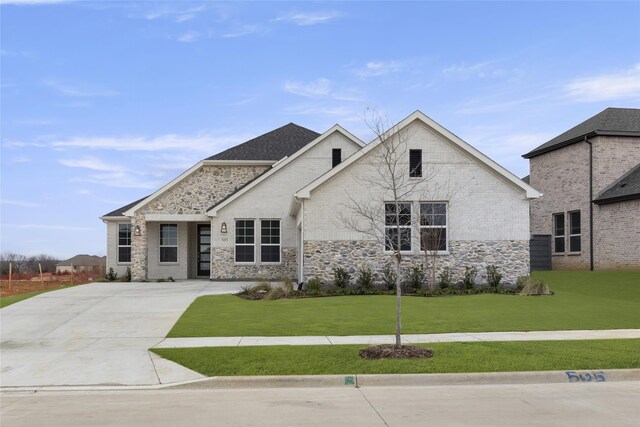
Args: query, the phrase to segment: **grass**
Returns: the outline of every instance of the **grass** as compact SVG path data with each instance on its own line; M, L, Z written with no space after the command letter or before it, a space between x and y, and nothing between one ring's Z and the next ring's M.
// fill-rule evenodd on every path
M556 294L552 296L521 296L488 294L429 298L419 297L404 297L402 303L403 334L461 332L640 328L640 272L624 272L554 271L536 273L535 277L543 279ZM170 331L168 337L346 335L393 334L395 325L395 296L353 296L265 301L251 301L228 295L201 297L195 300Z
M57 290L73 286L78 286L76 285L69 285L71 284L49 289L35 291L21 294L9 296L4 296L0 297L0 309L5 307L16 303L35 296L43 293Z
M169 349L152 349L155 353L207 376L355 374L492 372L515 371L574 370L590 370L640 368L640 340L636 339L616 340L498 342L434 343L426 346L435 352L432 359L369 360L361 359L357 352L364 346L358 345L295 346L193 348Z

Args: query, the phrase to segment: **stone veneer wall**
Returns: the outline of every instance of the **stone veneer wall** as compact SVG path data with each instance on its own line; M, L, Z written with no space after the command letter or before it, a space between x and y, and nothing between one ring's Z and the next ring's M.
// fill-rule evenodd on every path
M465 266L476 267L478 271L477 283L486 283L486 265L496 265L503 276L502 283L507 284L515 284L517 277L529 274L529 241L449 241L449 254L438 256L436 267L437 274L445 267L452 267L456 282L461 279ZM379 243L372 241L305 241L304 258L304 265L305 281L316 276L325 284L333 283L333 268L342 267L349 271L355 277L358 269L365 265L377 273L380 282L382 268L387 264L392 265L391 257L381 250ZM406 271L412 266L424 264L424 254L403 255L402 269Z
M135 212L135 216L132 220L132 230L137 224L140 228L141 236L132 236L132 260L131 267L132 277L134 281L147 279L148 261L148 253L147 230L144 214L206 214L207 209L227 196L238 188L271 167L270 166L260 165L238 166L217 166L203 166L158 197Z
M278 280L284 276L297 280L296 266L297 252L297 248L282 248L282 262L279 264L235 264L234 259L234 248L221 248L212 248L212 272L211 277L215 280L252 280L256 279L271 280Z

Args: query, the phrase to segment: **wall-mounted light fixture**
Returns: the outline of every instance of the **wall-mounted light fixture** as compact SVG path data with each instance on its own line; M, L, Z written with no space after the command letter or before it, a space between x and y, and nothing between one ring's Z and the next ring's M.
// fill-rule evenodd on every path
M220 230L222 234L226 234L227 232L227 226L226 222L222 222L221 226L221 230Z
M141 230L139 226L137 224L134 228L134 236L140 236L141 234Z

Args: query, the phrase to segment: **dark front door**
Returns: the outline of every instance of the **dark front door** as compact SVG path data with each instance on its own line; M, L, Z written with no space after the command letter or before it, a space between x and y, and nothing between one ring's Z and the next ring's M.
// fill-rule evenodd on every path
M211 248L211 226L204 224L198 224L198 235L197 244L198 248L197 263L197 276L210 276Z

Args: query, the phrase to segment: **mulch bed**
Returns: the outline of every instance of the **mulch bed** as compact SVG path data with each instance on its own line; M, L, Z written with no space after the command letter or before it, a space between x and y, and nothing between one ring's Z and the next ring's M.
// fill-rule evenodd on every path
M396 349L394 345L386 344L369 347L359 351L359 355L363 358L368 359L372 359L393 358L397 359L406 358L431 358L433 354L432 350L420 347L404 345L399 349Z

